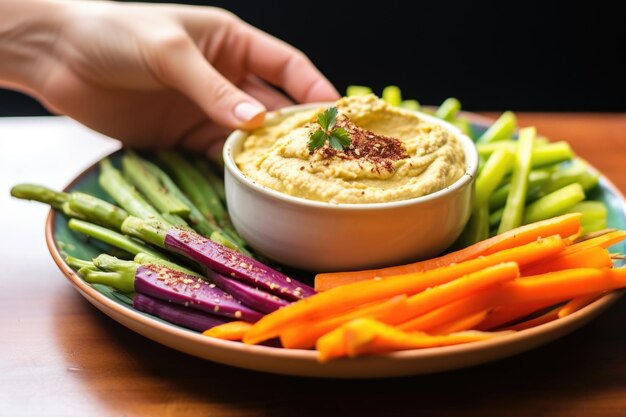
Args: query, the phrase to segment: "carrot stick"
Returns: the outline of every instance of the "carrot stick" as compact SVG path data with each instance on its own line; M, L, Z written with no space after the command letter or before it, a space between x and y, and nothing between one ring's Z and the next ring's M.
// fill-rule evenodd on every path
M522 266L553 255L562 251L564 244L560 236L553 236L518 247L501 251L487 256L430 271L403 275L380 280L370 280L337 287L331 290L317 294L277 310L256 322L244 338L244 343L255 344L279 335L285 329L301 322L320 320L365 304L403 294L412 295L430 287L441 285L468 274L505 262L516 262Z
M573 244L566 248L562 255L564 255L577 252L588 248L597 246L607 248L626 239L626 231L617 230L612 232L608 233L589 239L578 242Z
M385 323L392 324L399 324L449 303L486 289L498 286L500 284L513 280L519 276L519 269L516 263L510 262L489 267L467 275L447 283L433 287L412 296L408 298L404 304L396 309L393 316L388 319Z
M544 300L525 303L521 303L505 305L501 305L495 308L490 316L477 326L477 330L488 331L517 322L527 317L536 312L561 303L567 299L565 298Z
M217 338L225 340L240 341L244 335L252 326L250 323L242 321L234 321L222 324L209 329L202 333L203 335Z
M315 289L321 292L335 287L378 277L385 277L425 271L477 258L477 257L495 253L502 250L509 249L530 243L538 239L554 235L559 235L564 238L579 232L581 213L573 213L534 223L517 228L477 243L466 248L435 258L410 264L379 269L349 272L342 272L318 274L315 279Z
M541 325L555 320L559 318L558 313L560 308L555 308L537 317L517 324L506 328L501 330L520 331Z
M403 331L428 331L431 329L446 325L448 323L459 320L485 310L498 303L499 292L489 289L470 296L459 299L400 324L396 326Z
M473 329L484 320L490 313L492 309L486 309L465 317L460 318L427 330L429 334L438 335L445 335Z
M489 289L451 303L398 325L398 328L406 331L425 330L462 317L490 308L501 306L492 313L485 321L478 326L478 330L488 330L525 317L534 312L566 300L592 293L622 288L626 286L626 268L605 270L589 269L576 269L560 271L531 277L523 277L505 284L500 288Z
M597 300L603 297L606 293L602 292L601 293L597 293L580 296L573 299L563 306L562 306L558 312L558 317L561 318L565 317L583 308Z
M307 321L299 325L287 329L280 334L281 343L284 348L293 349L306 349L314 347L317 340L325 334L356 318L367 318L380 319L388 316L393 313L393 310L406 301L407 297L403 294L384 301L378 301L360 308L324 320L311 322Z
M579 268L595 268L599 269L612 267L613 263L608 250L600 246L593 246L573 252L567 253L567 247L564 253L552 259L539 262L537 264L528 266L522 270L522 276L527 276L538 275L559 270Z
M455 333L449 335L435 336L420 332L407 333L372 319L356 319L329 333L318 340L316 347L319 352L319 360L323 362L343 356L355 357L367 354L380 354L402 350L426 348L459 344L484 340L500 336L510 332L492 333L470 331Z

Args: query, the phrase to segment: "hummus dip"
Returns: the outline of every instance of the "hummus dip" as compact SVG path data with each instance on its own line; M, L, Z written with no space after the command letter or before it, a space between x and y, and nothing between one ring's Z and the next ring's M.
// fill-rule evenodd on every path
M276 123L255 130L245 139L242 150L235 161L243 173L253 181L277 191L301 198L332 203L377 203L403 200L426 195L450 186L465 173L464 153L457 138L442 126L423 120L417 114L392 106L372 95L341 98L336 104L338 110L337 127L343 127L351 136L351 145L340 152L327 144L311 153L308 146L310 135L321 127L315 119L325 108L299 112Z

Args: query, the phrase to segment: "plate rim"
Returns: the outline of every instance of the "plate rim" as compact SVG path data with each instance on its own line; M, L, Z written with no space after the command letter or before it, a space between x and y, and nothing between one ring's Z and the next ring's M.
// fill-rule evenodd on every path
M342 359L321 364L317 359L318 354L315 350L288 349L256 345L249 345L239 342L223 340L204 336L202 334L163 322L143 313L133 310L121 303L105 296L80 278L76 272L65 263L54 236L56 225L55 217L56 211L52 208L48 213L45 225L45 239L48 250L57 266L79 293L93 304L94 301L122 316L160 333L167 334L188 342L235 353L254 354L260 358L290 359L312 363L332 369L332 363L344 363L349 360L352 364L367 366L366 362L399 362L403 363L464 354L478 353L516 344L523 341L536 339L546 333L570 332L596 316L615 302L622 295L622 291L613 291L581 309L566 317L501 337L459 345L409 350L374 356ZM626 198L613 182L597 169L591 166L600 176L601 186L616 195L622 202L621 207L626 218ZM72 188L96 168L101 160L122 151L122 147L102 157L79 173L63 190L67 191ZM471 112L461 112L476 124L489 124L494 120ZM260 369L211 358L190 353L195 356L234 366L252 369ZM335 372L322 372L321 375L307 375L317 377L336 377L351 378L348 372L342 372L348 375L339 375ZM267 372L303 376L307 373L279 370L263 370ZM130 327L105 311L105 314L126 327ZM382 377L414 374L398 372ZM163 342L135 330L130 329L162 344ZM499 357L511 356L507 354Z

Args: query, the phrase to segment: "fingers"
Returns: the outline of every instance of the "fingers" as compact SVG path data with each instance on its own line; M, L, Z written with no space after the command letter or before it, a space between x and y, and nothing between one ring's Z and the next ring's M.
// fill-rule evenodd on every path
M293 105L293 102L279 92L256 77L249 75L244 80L239 87L247 93L259 100L267 109L272 110L288 106Z
M157 57L152 69L163 82L177 89L198 105L212 120L226 127L250 129L260 126L264 119L266 108L257 100L236 87L211 66L190 38L185 35L174 35L169 39L159 41L156 49Z
M283 89L298 102L334 101L340 97L339 93L302 52L283 42L253 27L249 27L248 31L242 31L242 36L248 36L248 52L247 61L249 66L248 70L263 79Z

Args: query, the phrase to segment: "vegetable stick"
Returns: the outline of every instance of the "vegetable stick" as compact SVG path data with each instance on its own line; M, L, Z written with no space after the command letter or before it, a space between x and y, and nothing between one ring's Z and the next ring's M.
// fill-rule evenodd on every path
M517 121L514 113L510 111L506 111L478 138L477 143L487 143L494 142L511 138L513 135L517 125Z
M626 231L617 230L613 232L608 233L589 239L587 239L571 245L565 249L562 255L564 255L578 252L587 248L598 246L605 248L609 248L609 247L626 239Z
M401 91L399 87L392 85L385 87L382 92L382 99L389 104L393 106L400 106L402 100Z
M626 284L626 268L602 270L586 268L581 268L554 272L531 277L523 277L505 284L501 287L480 292L447 305L399 325L399 329L408 330L427 329L446 322L489 308L500 306L482 323L477 327L481 330L486 330L498 327L529 315L536 311L559 303L563 301L591 293L623 288Z
M306 349L314 347L317 340L325 334L356 318L367 318L380 319L389 316L397 306L405 302L407 298L404 294L381 302L375 302L355 310L319 321L307 321L297 326L287 329L280 334L281 343L284 348L295 349Z
M522 225L526 195L528 187L528 179L531 168L532 153L536 131L535 127L520 129L516 158L513 168L511 183L511 191L508 195L503 214L497 233L502 233L518 227Z
M456 116L461 109L461 104L458 99L454 98L455 97L450 97L443 102L438 108L435 113L435 116L439 118L450 122L453 121Z
M471 331L462 332L441 336L435 336L420 332L407 333L390 326L371 319L358 319L352 321L319 339L316 347L319 352L319 360L323 362L343 356L357 357L366 354L380 354L394 351L454 345L489 339L509 333L490 333Z
M562 214L575 205L585 199L585 194L581 184L575 183L566 186L542 197L525 207L522 223L525 224L536 222Z
M563 306L562 306L558 312L558 317L561 318L565 317L583 308L601 298L606 294L602 292L600 293L595 293L581 296L573 299Z
M583 249L579 251L560 255L552 259L539 262L522 270L522 276L527 276L538 275L555 271L568 269L581 268L595 268L599 269L606 268L611 268L613 264L608 250L599 246L596 246Z
M444 284L432 287L426 290L409 297L404 305L399 306L395 314L391 317L386 322L390 324L398 324L454 301L485 289L513 280L519 276L519 268L517 264L513 262L508 262L483 269L469 274Z
M536 257L539 252L543 254L556 251L562 242L558 237L544 239L536 244L501 252L490 256L427 272L404 275L384 280L373 280L342 286L326 292L317 294L301 302L295 303L269 314L257 322L244 339L244 343L255 344L279 335L286 329L304 322L324 319L342 311L347 311L357 306L403 294L415 294L431 287L442 286L419 294L407 301L407 306L394 315L393 322L400 322L408 320L416 314L414 310L432 309L461 296L458 291L477 291L484 287L512 279L518 274L518 266L513 262L501 264L503 259L514 258L525 262L529 257ZM459 283L450 282L464 276Z
M466 247L475 244L488 238L489 236L489 212L488 205L485 203L479 206L475 206L472 210L471 216L466 226L457 242L462 247Z
M473 329L484 320L490 313L492 309L485 309L469 316L454 320L437 327L429 329L428 333L435 335L445 335Z
M560 304L567 299L561 298L555 299L506 305L502 305L497 307L493 310L492 314L477 326L477 330L488 331L520 321L534 313L555 305Z
M501 148L497 150L490 156L477 179L475 186L475 190L474 207L479 207L487 203L491 195L496 189L501 182L503 178L510 170L513 164L514 158L514 154L508 149Z
M225 340L238 341L242 339L244 335L251 327L250 323L242 321L235 321L229 322L211 328L201 333L206 336L213 337Z
M498 293L489 289L455 301L421 315L398 325L396 327L404 331L428 331L431 329L446 325L448 323L459 320L466 317L474 315L481 311L487 310L498 303Z
M505 262L516 262L520 265L525 265L560 252L565 246L560 236L553 236L526 245L498 252L491 255L429 271L397 276L383 280L370 280L338 287L328 291L311 296L301 302L294 303L266 316L257 323L244 338L244 343L255 344L279 335L286 328L304 321L319 320L364 304L403 294L414 294L427 288L446 283L465 275Z
M519 331L527 329L541 325L555 320L559 318L558 313L560 308L557 307L537 317L514 325L506 328L502 329L504 331L508 330L513 331Z
M504 250L527 244L536 240L540 237L546 237L559 234L563 238L578 233L580 226L580 213L574 213L523 226L485 240L466 248L435 258L410 264L380 269L349 272L342 272L318 274L315 279L315 290L320 291L325 291L335 287L378 277L384 277L426 271L498 252Z

